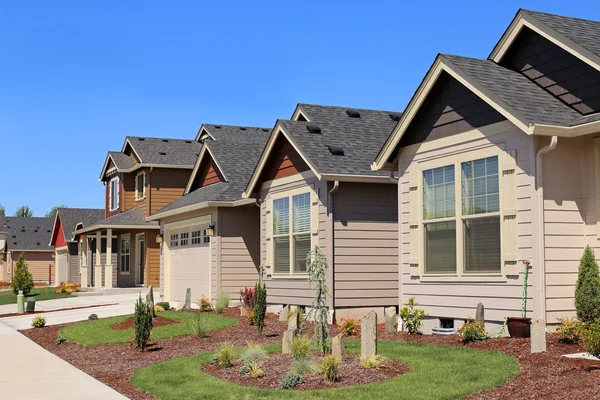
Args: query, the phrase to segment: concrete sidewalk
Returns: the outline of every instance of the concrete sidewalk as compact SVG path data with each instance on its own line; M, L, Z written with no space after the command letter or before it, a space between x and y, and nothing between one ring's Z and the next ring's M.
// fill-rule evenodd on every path
M10 327L0 321L0 353L4 362L0 362L0 391L2 398L11 399L26 399L63 400L67 399L96 400L121 400L127 398L41 347Z

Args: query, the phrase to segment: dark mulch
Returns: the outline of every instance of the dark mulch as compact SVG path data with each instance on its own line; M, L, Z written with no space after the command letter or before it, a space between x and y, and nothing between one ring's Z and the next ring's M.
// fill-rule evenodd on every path
M27 312L22 314L16 313L4 314L0 314L0 318L4 318L8 317L19 316L34 314L44 314L56 312L60 311L64 311L80 309L91 308L115 305L119 303L115 303L113 304L108 304L96 305L86 306L67 308L60 309L47 311L41 311Z
M398 376L410 370L409 366L390 360L385 359L385 365L377 369L366 369L362 368L359 355L346 354L339 369L340 381L331 383L326 381L319 373L304 376L304 383L297 386L294 390L312 390L333 388L364 384L373 383ZM253 378L249 375L240 375L239 370L242 364L239 360L228 368L223 368L216 364L207 364L201 367L202 371L220 379L224 379L239 385L252 386L264 389L281 389L281 383L293 362L293 357L289 355L271 354L259 362L264 375L258 378ZM311 355L316 363L322 359L316 354Z
M123 321L113 325L110 327L114 330L127 330L135 328L135 317L133 316ZM153 328L154 327L166 326L175 324L182 323L181 321L171 319L160 316L156 316L156 317L152 319Z

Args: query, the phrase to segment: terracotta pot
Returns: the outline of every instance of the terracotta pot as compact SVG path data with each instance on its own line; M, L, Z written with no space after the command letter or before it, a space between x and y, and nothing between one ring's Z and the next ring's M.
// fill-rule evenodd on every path
M512 338L530 338L530 332L531 318L513 318L509 317L507 323L509 333Z

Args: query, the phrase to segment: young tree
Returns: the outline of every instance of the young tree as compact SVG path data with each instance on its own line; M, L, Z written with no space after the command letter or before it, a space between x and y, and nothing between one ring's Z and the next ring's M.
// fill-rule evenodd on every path
M596 262L594 252L589 245L587 246L581 259L579 267L578 276L575 293L575 306L578 319L585 323L600 323L600 278L599 267Z
M309 282L312 288L315 283L315 296L308 317L314 324L314 337L318 342L324 355L328 352L329 327L328 324L328 310L326 304L326 299L329 293L326 284L326 277L328 265L326 257L317 245L314 250L309 253L307 257L307 269L309 277Z
M6 215L5 212L5 208L1 203L0 206L0 217L4 217Z
M143 301L141 295L140 295L135 305L135 336L136 346L142 351L146 348L151 334L151 331L153 327L151 310L149 304Z
M48 218L55 218L59 208L67 208L67 206L65 205L58 205L53 207L52 208L52 209L45 214L45 217Z
M33 211L30 207L26 205L23 205L18 208L17 209L15 213L15 217L33 217Z
M262 333L264 326L264 322L266 311L266 304L267 294L266 285L264 284L256 283L254 298L253 319L259 333Z
M28 267L25 260L24 253L21 253L14 269L14 271L11 284L14 294L18 294L18 290L22 290L25 295L29 294L33 290L34 286L32 276L30 272L28 271Z

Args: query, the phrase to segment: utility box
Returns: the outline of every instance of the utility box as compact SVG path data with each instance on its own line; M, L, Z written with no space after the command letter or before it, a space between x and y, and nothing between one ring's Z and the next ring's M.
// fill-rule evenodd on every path
M36 301L35 297L29 297L27 298L26 307L26 312L34 312L35 310L35 305Z

